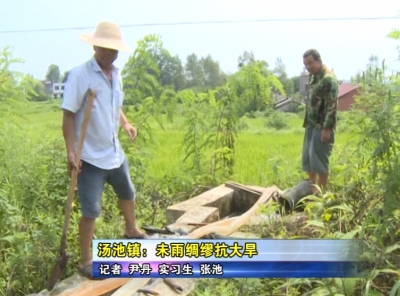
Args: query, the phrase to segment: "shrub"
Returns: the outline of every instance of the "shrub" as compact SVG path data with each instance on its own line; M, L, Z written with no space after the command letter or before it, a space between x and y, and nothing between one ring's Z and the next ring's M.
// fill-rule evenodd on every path
M284 114L278 111L277 111L268 117L266 124L267 127L270 128L274 129L279 130L285 129L289 127L288 119L286 115Z

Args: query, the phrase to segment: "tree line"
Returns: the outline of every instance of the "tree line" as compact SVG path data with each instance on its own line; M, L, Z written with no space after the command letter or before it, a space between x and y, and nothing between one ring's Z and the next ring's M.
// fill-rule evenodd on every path
M138 41L137 49L125 66L123 72L128 76L135 72L141 75L147 75L147 82L158 87L171 89L176 92L184 90L191 90L195 93L199 93L214 89L225 84L229 77L233 77L236 74L248 64L262 63L262 73L265 77L269 75L274 75L279 80L283 87L285 96L295 96L299 91L299 76L292 77L288 77L285 66L280 57L276 59L274 69L269 69L269 65L266 61L256 60L253 53L246 51L237 58L237 71L232 74L225 73L221 68L219 62L212 58L211 54L201 57L194 53L187 56L185 62L177 55L171 55L169 51L164 47L160 36L152 34L144 37L143 39ZM65 71L63 76L57 64L51 64L48 68L44 79L48 81L65 83L68 78L69 71ZM50 99L40 81L36 80L32 85L37 95L31 95L31 101L41 101ZM132 61L133 56L141 59L141 63ZM136 66L136 70L131 68ZM127 85L132 85L128 81ZM32 76L30 78L34 80Z

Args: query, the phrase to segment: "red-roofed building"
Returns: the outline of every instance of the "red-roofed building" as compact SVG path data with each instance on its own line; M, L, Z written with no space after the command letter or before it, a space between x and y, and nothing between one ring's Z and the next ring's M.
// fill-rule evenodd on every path
M350 110L355 101L355 96L358 96L360 93L359 89L360 87L351 83L343 83L339 84L338 105L338 109L341 111L346 111Z
M355 97L360 94L360 86L348 82L340 81L339 80L338 109L340 111L347 111L351 109L355 101ZM300 73L299 86L299 92L303 99L304 103L308 94L309 84L308 82L309 78L309 74L304 71Z

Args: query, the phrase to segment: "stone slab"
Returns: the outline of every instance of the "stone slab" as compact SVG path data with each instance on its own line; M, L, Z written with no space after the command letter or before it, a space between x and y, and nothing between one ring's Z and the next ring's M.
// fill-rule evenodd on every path
M189 233L193 229L197 228L197 226L188 225L188 223L210 223L215 222L219 220L219 209L216 207L206 207L198 206L200 207L195 207L191 209L184 213L181 217L177 219L175 223L169 224L167 228L178 233L185 232Z
M225 186L224 184L209 190L197 196L177 204L172 205L167 208L166 217L167 221L167 225L171 224L177 221L186 211L190 210L195 207L201 206L218 207L219 213L220 218L222 218L230 213L234 190Z
M188 210L188 211L184 213L181 217L176 220L176 223L210 223L215 222L219 220L219 208L217 207L210 207L198 206Z

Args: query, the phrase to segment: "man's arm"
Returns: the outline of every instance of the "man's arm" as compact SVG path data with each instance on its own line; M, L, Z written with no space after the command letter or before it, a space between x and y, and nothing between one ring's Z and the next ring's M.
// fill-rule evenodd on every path
M130 124L128 120L121 109L120 112L120 123L121 125L128 134L131 140L133 141L137 136L137 132L136 128L131 125Z
M71 71L66 82L61 107L63 111L63 119L62 128L66 147L68 156L70 153L75 154L75 114L81 107L83 102L84 96L84 88L81 84L82 78L77 71Z
M63 122L62 126L63 134L68 155L71 154L75 153L75 128L74 123L75 117L75 113L72 112L67 110L64 110L63 117Z
M331 129L335 128L336 122L336 118L338 99L338 84L336 80L332 78L327 78L324 83L323 95L324 103L324 112L325 116L322 128L325 129Z
M129 126L129 122L122 110L121 108L120 111L120 125L123 127L127 126L128 124Z

